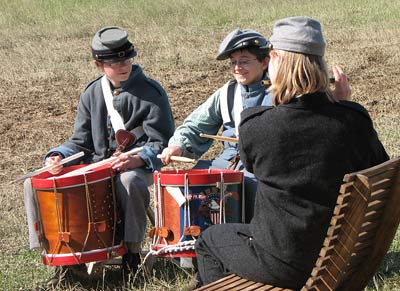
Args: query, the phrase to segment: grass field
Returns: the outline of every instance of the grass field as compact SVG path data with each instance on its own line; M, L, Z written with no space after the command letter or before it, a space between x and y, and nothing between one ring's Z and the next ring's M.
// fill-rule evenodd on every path
M63 142L71 134L79 96L87 83L99 75L91 61L90 44L93 35L101 26L116 25L128 30L138 52L137 62L142 65L147 74L160 82L168 92L177 125L213 92L230 78L227 63L215 61L218 46L226 34L237 27L254 29L269 37L274 21L287 16L305 15L317 18L322 22L327 44L326 58L329 65L340 64L349 76L353 92L353 99L369 110L381 140L391 157L400 156L400 123L399 119L400 97L400 2L384 0L332 0L328 1L254 0L243 1L205 0L201 1L169 0L62 0L0 0L0 58L1 62L0 81L0 131L2 136L0 148L0 290L29 290L50 276L51 271L41 263L38 252L29 251L21 184L8 184L17 177L41 167L43 156L47 150ZM187 272L164 260L157 260L152 278L138 287L131 287L124 290L179 290L190 277ZM400 290L400 238L398 234L381 268L370 284L367 290ZM104 282L108 280L99 280L98 285L87 288L80 285L71 286L66 290L101 290L110 289ZM206 154L206 158L216 155L219 148L217 144Z

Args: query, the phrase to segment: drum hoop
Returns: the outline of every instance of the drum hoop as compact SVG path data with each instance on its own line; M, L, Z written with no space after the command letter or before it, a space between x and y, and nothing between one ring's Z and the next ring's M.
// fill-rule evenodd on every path
M188 176L189 186L206 186L213 185L220 182L222 175L226 185L230 183L237 184L242 183L243 177L243 172L239 170L218 169L195 169L191 170L170 170L166 171L154 172L153 178L154 182L159 181L162 185L166 185L185 186L185 177Z
M104 178L92 181L85 183L76 184L69 186L57 187L57 190L61 190L78 187L92 184L108 180L112 178L113 177L108 177ZM46 188L42 187L44 188L33 188L36 190L49 190L49 189L53 190L53 188Z
M54 176L47 172L38 175L32 178L32 187L35 189L48 189L53 188L53 180L56 180L59 189L64 189L68 187L74 187L78 186L85 185L85 180L89 181L89 183L94 183L115 177L114 176L109 165L103 165L82 174L68 177ZM63 173L67 173L86 166L87 165L77 165L73 166L66 167Z
M196 187L207 186L212 186L218 184L220 184L220 181L216 182L207 184L191 184L187 185L190 187L192 186ZM182 184L173 184L161 183L160 186L166 186L179 187L183 187L186 185ZM224 182L225 185L233 185L242 184L242 181L237 181L239 182L228 182L230 183Z

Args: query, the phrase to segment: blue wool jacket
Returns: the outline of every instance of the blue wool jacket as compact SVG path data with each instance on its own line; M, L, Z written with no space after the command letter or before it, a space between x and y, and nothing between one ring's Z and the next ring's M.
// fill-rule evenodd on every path
M215 91L209 98L185 119L182 125L177 128L174 134L169 141L169 146L178 146L184 149L184 156L195 158L199 158L209 149L214 140L200 137L199 134L203 133L212 135L216 135L222 126L222 136L236 137L235 126L235 119L234 108L237 96L228 93L228 109L230 113L231 121L224 120L221 110L221 98L222 92L226 87L224 86ZM270 94L266 92L267 88L260 80L250 85L244 85L233 83L234 86L240 86L243 109L261 105L272 106L272 100ZM238 145L232 143L224 142L224 149L218 158L220 164L219 168L225 168L231 158L236 156L238 152Z

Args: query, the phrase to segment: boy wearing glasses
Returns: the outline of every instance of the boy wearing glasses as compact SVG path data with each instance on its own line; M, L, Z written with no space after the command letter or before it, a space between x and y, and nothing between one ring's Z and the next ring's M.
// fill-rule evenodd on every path
M234 80L230 81L213 93L208 99L186 118L183 124L177 128L173 136L169 141L168 147L162 151L161 159L164 164L169 164L171 156L185 156L195 158L199 158L208 150L212 143L212 139L199 137L200 133L216 135L222 126L222 135L228 137L237 137L237 130L240 120L240 112L245 108L261 105L272 105L271 96L266 92L268 81L267 69L269 60L268 53L268 41L259 33L253 30L245 29L246 30L236 29L225 37L219 48L217 60L224 60L229 59L230 70ZM245 221L249 222L253 214L254 195L256 187L256 180L253 175L245 170L238 157L238 148L236 143L224 142L224 149L220 155L211 161L200 161L194 168L235 169L243 170L245 177L246 206L245 215Z
M88 163L98 162L114 155L119 157L112 164L112 168L117 171L115 182L115 187L118 204L122 210L124 223L123 231L123 239L127 246L128 252L123 258L124 275L135 272L140 261L141 244L146 230L146 210L149 206L150 196L148 188L152 181L152 172L160 168L161 164L157 156L167 144L174 131L174 122L167 94L160 84L146 76L139 65L132 64L132 60L137 54L133 45L128 39L128 33L121 28L112 26L103 28L96 33L92 41L91 47L94 64L104 75L89 83L80 98L72 137L62 145L51 150L45 156L45 165L58 164L62 159L82 151L86 154L81 160L76 160L67 164ZM25 202L28 220L30 244L30 248L39 248L39 243L38 235L33 226L37 221L37 215L30 180L25 180ZM136 147L144 147L143 151L134 156L118 155L122 152ZM49 285L57 285L63 268L58 268L55 278L49 281ZM62 165L51 171L55 175L61 171Z

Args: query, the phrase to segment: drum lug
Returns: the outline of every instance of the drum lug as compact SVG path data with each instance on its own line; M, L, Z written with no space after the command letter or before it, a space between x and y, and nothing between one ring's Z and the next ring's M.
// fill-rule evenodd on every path
M150 238L154 238L156 232L156 228L154 227L152 228L151 228L148 235Z
M149 233L149 237L152 238L156 235L160 236L158 237L164 238L169 241L173 240L174 238L174 236L173 231L166 227L160 227L158 228L152 228Z
M59 235L59 240L63 242L69 243L70 241L70 232L60 232L58 233Z
M183 230L184 235L199 236L201 232L201 230L200 226L194 225L189 227L184 227L184 232Z
M106 221L102 220L104 221L94 222L89 222L88 224L88 228L89 232L105 232L106 230Z

